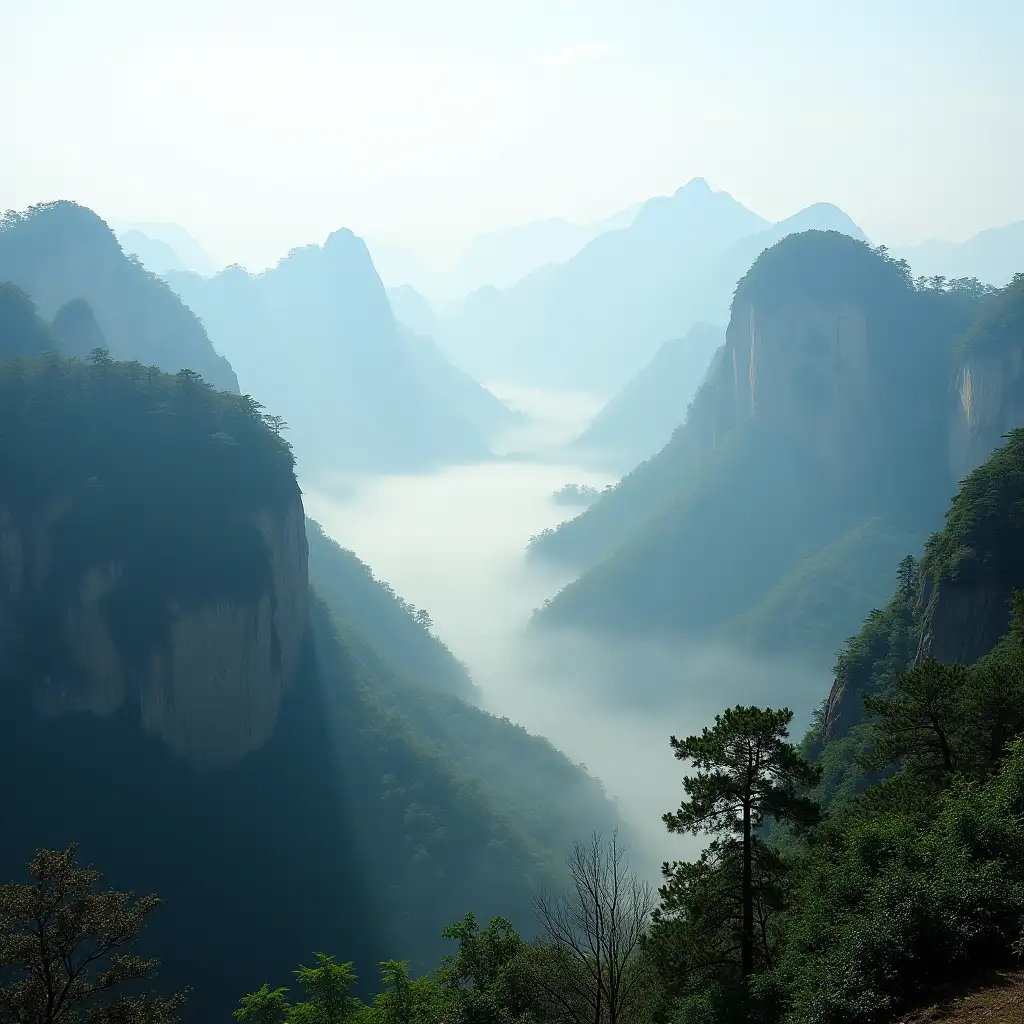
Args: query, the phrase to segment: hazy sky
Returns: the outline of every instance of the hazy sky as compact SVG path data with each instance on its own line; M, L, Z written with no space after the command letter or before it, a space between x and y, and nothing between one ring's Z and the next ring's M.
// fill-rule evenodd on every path
M590 220L702 176L769 218L783 217L819 199L840 204L875 240L903 244L935 235L956 238L1024 216L1024 139L1018 127L1024 103L1024 4L1016 0L732 0L501 0L0 0L0 207L18 207L55 198L74 198L111 217L179 221L222 260L264 266L294 244L320 240L338 225L422 248L441 259L476 231L549 216Z

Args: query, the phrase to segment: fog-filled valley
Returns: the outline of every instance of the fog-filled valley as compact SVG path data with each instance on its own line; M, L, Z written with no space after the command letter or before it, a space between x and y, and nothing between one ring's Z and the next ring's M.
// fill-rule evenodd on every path
M1024 1023L1024 202L1013 117L1024 98L1017 9L815 9L739 7L518 5L500 17L478 5L261 0L245 12L231 0L161 12L116 1L84 13L9 6L0 15L0 120L11 146L0 179L0 885L0 1024L801 1024Z
M356 480L343 478L303 491L307 510L335 539L356 553L408 600L428 610L436 632L469 667L483 707L548 738L604 782L635 839L636 852L648 869L680 854L680 841L665 834L659 816L671 806L679 784L663 724L668 719L676 730L697 731L722 704L781 700L798 710L800 728L808 724L828 675L800 663L799 651L791 660L757 660L725 645L683 636L608 640L571 629L533 638L526 633L532 612L570 579L565 571L525 562L524 551L530 537L561 522L567 512L552 497L566 481L604 488L612 479L579 465L511 458L419 475ZM573 424L545 422L542 413L557 396L534 397L534 415L519 441L534 441L535 456Z

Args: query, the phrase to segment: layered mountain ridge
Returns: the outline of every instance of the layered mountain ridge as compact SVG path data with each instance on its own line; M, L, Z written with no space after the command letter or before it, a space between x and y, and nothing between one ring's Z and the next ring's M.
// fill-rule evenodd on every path
M836 207L819 203L778 224L770 224L724 192L712 190L704 179L695 179L670 196L646 201L629 225L600 235L561 265L544 266L505 291L490 287L474 293L442 317L437 337L451 358L478 378L548 388L573 388L611 395L646 365L665 341L682 336L697 322L726 323L733 287L759 253L785 235L812 228L840 230L855 237L864 237L858 227Z
M232 360L247 391L286 419L303 474L329 470L403 471L487 457L489 435L514 422L515 416L493 396L447 363L428 338L417 337L397 323L363 241L346 229L332 233L323 246L310 245L292 251L273 268L257 276L233 266L208 279L195 274L168 274L170 284L201 317L218 349Z
M167 904L148 933L148 950L162 959L161 981L172 987L192 985L191 1010L204 1020L229 1013L239 994L289 970L316 949L340 950L368 967L395 950L420 971L437 963L444 947L439 931L471 907L484 917L502 913L528 926L530 898L538 885L556 884L563 850L591 827L615 828L618 816L599 783L543 740L467 704L452 692L473 693L467 674L409 607L352 555L316 536L313 571L327 602L309 590L306 525L291 452L271 418L249 397L216 391L191 370L168 375L153 367L113 361L101 348L84 361L60 357L54 333L22 291L0 288L0 631L0 769L7 819L0 874L15 877L28 850L77 842L116 888L160 892ZM194 927L207 918L221 922L216 930Z
M938 523L948 492L964 470L984 459L1015 420L1015 401L1005 396L964 413L963 385L956 403L951 382L957 378L955 342L991 304L1007 301L970 282L942 289L914 287L907 266L840 233L811 231L788 236L763 253L736 288L723 358L695 398L685 422L667 446L576 519L534 540L532 554L578 565L584 572L537 616L537 625L688 630L723 629L739 615L748 618L744 631L751 642L749 615L806 560L819 557L849 531L874 519L878 525L859 534L857 563L874 583L857 599L878 602L879 560L892 558L891 537L916 548ZM821 659L829 658L844 636L828 631L810 645ZM1001 346L998 359L1013 361L1012 346ZM857 622L866 609L851 606L845 614Z
M30 296L44 318L53 319L64 304L80 299L88 303L111 354L117 359L134 360L172 373L184 368L194 370L217 389L238 392L238 382L227 360L215 352L200 321L162 281L124 253L114 233L93 211L74 203L61 201L37 206L23 212L9 214L0 221L0 280L14 283ZM90 350L70 347L65 350L70 355L86 355Z

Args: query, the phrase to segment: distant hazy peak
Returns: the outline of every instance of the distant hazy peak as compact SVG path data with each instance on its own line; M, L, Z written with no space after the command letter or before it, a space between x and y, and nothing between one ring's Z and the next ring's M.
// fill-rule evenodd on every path
M660 196L651 198L641 206L633 223L639 228L664 230L666 218L671 220L681 215L687 217L704 214L718 214L727 209L744 232L751 233L768 226L769 222L744 206L729 193L712 189L704 178L694 178L670 196Z
M701 193L708 194L714 192L704 177L695 177L678 189L675 194L677 196L686 192L697 194Z
M818 202L804 208L772 226L777 229L791 229L795 232L803 224L819 230L837 230L852 237L863 240L866 236L861 228L840 208L833 204L825 202Z
M355 247L368 254L367 248L363 239L355 234L352 230L346 227L342 227L332 232L329 235L323 246L324 250L344 247Z

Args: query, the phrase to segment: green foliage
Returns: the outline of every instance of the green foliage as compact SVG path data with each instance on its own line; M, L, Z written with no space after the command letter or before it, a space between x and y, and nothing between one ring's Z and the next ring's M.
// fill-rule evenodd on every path
M851 798L873 779L873 775L865 775L864 760L874 748L874 732L863 720L863 700L866 695L887 692L914 658L920 637L920 626L917 609L920 584L920 566L912 556L906 556L899 564L896 589L886 606L869 612L859 633L847 640L836 660L832 693L816 714L815 724L803 741L803 751L819 764L822 780L812 793L825 809Z
M299 967L294 973L306 997L297 1003L288 1003L286 988L271 989L267 983L242 998L233 1016L243 1024L433 1024L445 1019L455 1024L501 1024L535 1019L536 994L526 980L525 942L505 918L495 918L482 930L471 912L443 930L442 937L458 942L457 952L445 956L438 971L411 978L405 961L387 960L379 963L381 990L369 1005L350 995L357 979L352 963L339 964L325 954L315 954L315 965Z
M332 956L315 952L315 965L301 966L293 972L306 998L290 1004L287 998L288 989L281 987L272 990L265 982L257 991L242 996L239 1006L234 1012L234 1018L244 1024L342 1024L357 1015L365 1007L362 1002L349 995L358 978L351 963L337 964Z
M866 242L835 231L808 231L789 235L761 253L737 284L732 308L743 302L754 303L760 311L771 312L791 302L812 300L823 304L841 301L854 301L870 306L899 302L912 288L910 268L906 261L898 261L889 256L884 247L874 248Z
M451 999L442 987L436 975L428 975L418 978L410 978L405 961L383 961L380 966L383 990L374 1000L368 1011L360 1016L360 1021L366 1024L432 1024L447 1017L450 1012Z
M57 342L50 329L38 315L35 305L26 293L12 283L0 281L0 360L19 357L28 358L38 355L49 349L56 349Z
M431 632L428 614L422 609L417 609L397 595L390 585L374 576L373 571L352 552L341 547L328 537L319 524L307 517L306 528L309 550L309 571L311 584L328 604L338 620L363 633L375 649L399 673L437 690L465 697L474 695L475 688L464 665L459 662L443 642Z
M554 852L530 841L524 829L532 818L513 819L478 777L464 771L417 721L415 695L422 694L429 707L440 700L442 712L465 707L468 719L483 714L457 700L396 679L372 656L372 650L335 622L322 602L315 600L311 609L319 675L328 697L328 724L337 737L350 814L359 824L361 848L367 851L366 884L371 887L385 941L409 959L418 972L439 959L444 943L438 937L438 923L447 919L452 906L471 906L486 914L527 918L533 889L555 878ZM459 719L446 716L447 728L456 731Z
M638 628L705 637L714 630L761 653L797 650L820 664L886 594L897 554L919 543L939 520L949 494L947 432L949 368L954 339L968 327L985 296L971 283L916 289L905 266L882 251L836 232L809 231L789 236L763 252L737 286L724 360L697 394L684 423L665 447L582 514L531 545L532 554L569 563L583 572L536 615L537 624L625 630ZM769 325L773 311L855 308L866 323L865 349L857 356L868 376L863 397L841 413L821 405L824 395L843 399L846 371L820 331L802 330L783 316ZM758 414L753 416L744 385L750 308L761 326L787 330L758 358ZM817 434L847 436L824 452ZM873 428L861 433L849 417L860 417Z
M714 728L704 728L701 734L682 739L670 738L677 759L689 761L695 771L682 781L687 798L677 811L662 816L670 832L704 832L715 835L740 836L761 826L767 818L799 825L813 824L818 816L814 804L799 791L817 781L818 772L786 738L793 715L789 709L778 710L736 706L716 716Z
M94 868L77 865L75 845L61 851L40 850L29 863L33 884L0 884L0 1021L4 1024L130 1024L137 1021L152 1024L175 1024L186 993L166 999L151 993L138 993L139 983L152 979L160 961L137 956L132 949L160 899L152 895L135 900L130 893L99 890L100 875Z
M458 942L458 953L444 957L438 977L443 990L450 995L453 1020L461 1024L496 1024L528 1018L537 1005L537 993L530 983L525 956L527 949L525 942L509 921L503 918L493 918L485 929L480 929L474 914L468 913L463 919L447 927L442 934L446 938Z
M884 694L869 694L864 697L865 711L878 720L874 730L875 748L865 760L865 767L871 772L901 763L905 770L921 776L933 784L961 768L955 735L964 723L960 716L967 672L963 665L942 665L931 659L909 669L900 676L891 692Z
M999 773L983 786L960 780L939 801L937 814L922 830L917 820L895 812L852 825L815 850L803 868L792 897L794 909L787 922L784 950L765 987L786 993L784 1021L795 1024L883 1021L925 986L949 977L949 972L1006 959L1024 921L1024 743L1016 743Z
M12 211L0 218L0 281L11 281L30 295L44 317L54 318L60 349L65 355L86 356L100 334L116 359L137 360L172 373L189 366L218 388L238 392L238 383L228 362L214 350L200 320L161 279L150 273L136 260L125 255L113 231L92 211L73 202L61 201L37 205L21 213ZM89 325L63 307L78 300L89 307Z
M836 540L802 559L753 607L726 623L722 630L723 640L740 642L752 651L787 656L798 650L802 658L828 666L846 637L850 624L863 615L864 609L877 607L892 591L892 565L901 552L920 543L920 539L894 529L881 519L873 517L853 527Z
M1019 344L1024 334L1024 273L1018 273L1006 287L998 290L984 290L976 294L984 300L979 317L957 342L954 364L958 367L967 361L971 356L1003 352L1011 345Z
M259 405L249 397L216 392L189 370L172 376L136 363L115 363L101 350L87 362L63 359L51 352L31 361L13 360L0 366L0 477L4 482L3 499L16 526L29 531L41 517L51 517L48 538L53 556L44 591L19 607L25 660L20 666L25 674L53 672L63 654L54 639L63 635L53 616L69 605L69 590L79 587L84 573L97 566L120 565L120 583L103 608L119 650L147 658L167 633L173 601L181 606L214 596L250 598L266 589L270 573L269 552L254 518L262 511L280 510L299 500L289 446L262 423ZM161 500L140 502L139 494L161 495Z
M1024 583L1024 433L1024 428L1010 431L1005 444L963 481L946 515L945 527L928 541L921 568L937 588L947 579L969 584L982 576L996 583Z
M275 1024L286 1019L291 1007L286 998L288 990L282 986L272 990L265 982L259 989L242 997L238 1008L233 1014L237 1021L255 1024Z
M682 944L682 957L701 959L713 955L722 974L730 963L746 979L754 972L756 963L770 960L770 914L778 905L778 889L784 865L756 833L768 819L803 832L818 821L818 806L802 792L817 782L820 774L787 739L792 711L736 706L716 716L714 727L682 740L670 738L677 759L689 761L693 770L682 782L686 798L678 810L662 816L670 832L706 833L718 837L696 864L665 865L659 921L666 921Z

